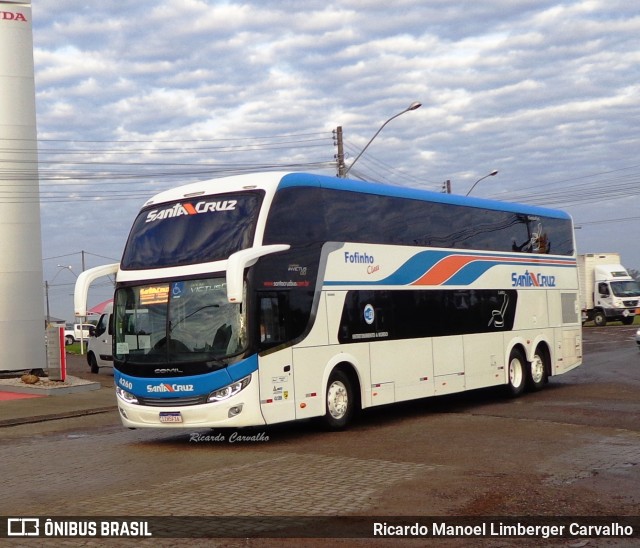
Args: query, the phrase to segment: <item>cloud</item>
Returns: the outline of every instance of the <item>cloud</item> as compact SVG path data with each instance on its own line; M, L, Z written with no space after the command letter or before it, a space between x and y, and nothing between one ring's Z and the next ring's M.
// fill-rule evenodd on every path
M43 187L69 196L69 202L43 206L43 228L57 226L55 216L93 227L92 218L116 228L86 244L108 245L105 255L118 255L137 206L114 201L78 201L67 191L92 192L96 184L105 192L118 190L125 174L131 177L126 188L136 196L200 177L195 167L287 162L330 162L336 153L330 131L341 124L349 159L353 159L384 121L418 99L424 106L389 123L359 162L357 171L367 177L439 190L443 181L450 178L455 192L468 189L475 180L495 168L501 172L473 189L475 194L544 204L548 188L562 189L565 179L633 166L638 147L636 101L638 94L640 16L632 2L617 0L491 0L483 2L348 0L338 2L170 0L88 4L79 0L40 0L33 5L38 121L41 149L58 151L41 153L42 169L76 177L73 188L45 180ZM610 201L605 189L618 183L605 175L588 180L588 193L607 207L575 203L576 190L570 186L552 205L566 208L581 221L630 217L635 195L630 187L625 196ZM614 222L579 232L581 251L604 251L600 233L616 234L621 228ZM631 237L610 237L631 267L640 267L640 250ZM76 250L78 245L47 235L44 244L53 253ZM302 137L280 149L273 136L313 134L313 147Z

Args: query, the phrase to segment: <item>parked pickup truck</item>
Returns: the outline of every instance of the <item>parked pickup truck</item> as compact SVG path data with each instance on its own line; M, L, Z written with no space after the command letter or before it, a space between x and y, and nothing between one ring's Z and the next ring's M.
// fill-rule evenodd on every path
M95 328L94 324L67 324L64 331L65 343L67 345L73 344L73 343L82 339L86 341L93 335Z

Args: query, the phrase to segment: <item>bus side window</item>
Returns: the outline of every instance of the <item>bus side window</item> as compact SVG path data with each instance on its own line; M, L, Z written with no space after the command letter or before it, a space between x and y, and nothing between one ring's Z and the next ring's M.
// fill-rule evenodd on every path
M260 327L260 342L267 345L276 344L286 340L286 330L283 306L284 295L281 299L276 295L270 295L266 296L261 296L259 301L260 305L259 323Z

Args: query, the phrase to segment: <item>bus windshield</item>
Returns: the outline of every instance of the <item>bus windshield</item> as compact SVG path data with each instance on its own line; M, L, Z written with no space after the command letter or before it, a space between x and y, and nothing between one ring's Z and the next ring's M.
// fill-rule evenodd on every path
M223 260L233 253L251 246L263 194L259 191L213 195L196 199L165 203L148 207L141 211L133 225L121 260L121 269L128 270L162 268Z
M239 304L232 304L227 301L226 282L223 277L124 287L117 290L115 298L115 359L130 366L138 364L205 363L213 369L226 366L225 360L244 352L247 344L246 329L246 319Z

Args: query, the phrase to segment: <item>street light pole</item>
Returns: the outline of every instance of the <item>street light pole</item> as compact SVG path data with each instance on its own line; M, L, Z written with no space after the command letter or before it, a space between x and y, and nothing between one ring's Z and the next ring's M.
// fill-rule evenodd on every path
M342 174L342 178L346 178L349 172L353 166L358 160L381 131L389 122L407 112L415 110L421 107L423 105L419 102L414 102L408 107L385 121L365 146L346 170Z
M468 196L478 183L484 179L488 177L497 175L498 174L498 170L493 170L493 171L482 177L475 182L466 194L465 196Z
M46 302L47 324L47 328L50 323L50 317L49 294L49 289L51 285L62 271L63 270L59 270L54 276L50 282L45 279L45 292ZM77 275L73 271L71 266L61 265L57 265L57 268L62 269L68 269L77 279Z
M74 268L70 265L57 265L58 268L63 269L68 269L77 279L78 275L71 269Z

